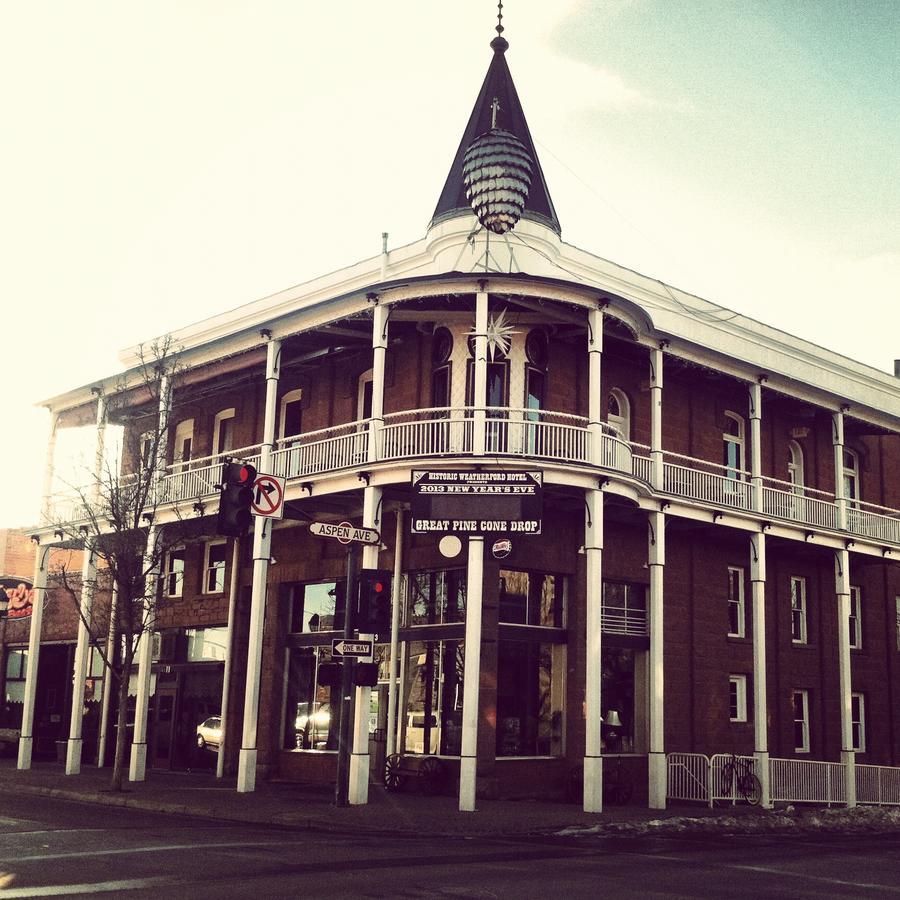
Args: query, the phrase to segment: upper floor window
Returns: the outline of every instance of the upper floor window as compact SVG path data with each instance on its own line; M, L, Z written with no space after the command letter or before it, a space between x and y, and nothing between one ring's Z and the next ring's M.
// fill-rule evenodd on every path
M792 576L790 580L791 598L791 634L793 643L800 644L806 644L808 640L807 615L806 578L799 576Z
M192 458L192 449L194 429L194 419L187 419L177 424L175 430L173 454L173 470L177 472L185 468L187 462Z
M861 596L861 589L857 586L850 586L849 637L849 644L851 648L858 649L862 648Z
M450 358L453 347L453 336L447 328L437 328L432 337L432 357L431 406L437 408L448 408L451 404L450 394L451 388L451 365Z
M630 402L624 392L617 388L613 388L608 395L607 404L607 423L614 428L620 438L626 441L630 440Z
M803 492L804 480L804 461L802 449L797 441L791 440L788 445L788 458L787 462L788 478L793 493L799 494Z
M225 589L225 581L227 562L227 543L223 541L208 542L205 546L204 577L204 583L203 587L204 593L222 593Z
M737 567L728 567L728 610L729 626L728 635L732 637L745 637L745 607L744 584L744 569Z
M226 655L227 627L216 627L186 628L185 633L187 640L186 658L188 662L224 661Z
M842 455L842 476L843 496L846 500L853 501L858 500L860 496L859 491L859 458L857 453L850 449L844 448Z
M166 553L164 583L164 594L169 597L181 597L183 592L183 583L186 553L184 548L175 548Z
M794 729L794 748L796 753L808 753L810 749L809 697L809 691L805 690L796 690L792 692L792 698Z
M156 444L156 432L152 430L144 431L140 436L139 441L140 469L145 471L153 467Z
M235 408L228 408L216 414L214 421L212 451L213 455L219 455L224 454L234 449L234 430Z
M865 710L865 699L863 693L851 693L851 721L852 749L857 752L866 752Z
M296 436L302 433L302 389L297 389L288 392L283 395L280 402L279 419L279 438L282 439Z
M723 431L723 460L727 478L739 479L744 477L744 421L742 417L732 412L726 412Z
M731 675L729 678L729 720L733 722L747 722L747 679L746 675Z
M370 419L372 415L373 381L373 370L369 369L361 374L358 380L357 403L357 420L360 421Z

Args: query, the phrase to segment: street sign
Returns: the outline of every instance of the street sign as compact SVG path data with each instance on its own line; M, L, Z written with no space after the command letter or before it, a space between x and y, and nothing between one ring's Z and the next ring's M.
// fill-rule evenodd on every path
M255 515L264 517L283 518L284 514L285 479L277 476L266 474L258 474L253 484L251 504L251 512Z
M310 526L310 533L318 536L335 538L341 543L346 545L352 542L367 544L380 544L380 535L377 530L357 527L348 522L343 522L339 524L320 522L312 522Z
M411 532L418 533L506 536L537 535L541 534L543 473L539 471L506 471L414 470L412 474L411 495Z
M352 641L345 639L332 639L332 656L340 658L347 657L353 657L364 658L371 657L373 650L373 640L362 640Z

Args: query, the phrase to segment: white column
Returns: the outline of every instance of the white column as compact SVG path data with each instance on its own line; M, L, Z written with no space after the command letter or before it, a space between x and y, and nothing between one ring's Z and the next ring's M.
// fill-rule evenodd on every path
M105 765L106 748L108 731L110 704L114 681L111 672L111 668L107 667L104 678L98 741L98 754L97 767L102 769ZM116 621L118 613L118 586L114 583L111 588L111 595L108 631L106 646L106 659L111 662L115 653L115 645Z
M476 811L477 764L477 744L479 713L480 654L481 647L484 553L484 536L469 536L468 543L467 595L465 632L463 709L460 764L459 807L460 811Z
M762 390L760 382L749 386L750 451L750 464L752 499L752 508L757 511L761 511L763 507L761 452L761 416Z
M84 697L84 692L90 653L90 633L89 626L95 589L96 567L94 535L86 535L83 551L83 556L80 613L74 665L69 738L67 748L66 775L79 774L81 767ZM97 424L93 478L89 499L91 509L96 511L102 482L105 444L106 402L102 395L97 396Z
M159 527L152 524L148 530L143 566L145 581L141 629L137 651L138 659L137 690L133 739L129 770L129 781L144 781L146 776L147 737L149 701L151 687L152 653L159 571ZM154 483L151 488L148 505L152 513L159 498L166 465L168 424L171 402L172 384L169 375L164 373L159 380L159 405L157 427L158 437L153 473Z
M229 589L229 603L227 620L222 692L220 706L220 738L217 755L216 777L220 779L224 776L225 748L226 736L228 732L230 684L233 662L234 640L234 624L239 583L240 537L233 537L232 544Z
M765 593L767 572L766 567L766 539L764 533L753 533L750 538L751 546L750 572L751 582L753 661L754 752L756 773L761 785L761 805L766 808L772 807L769 771L767 694Z
M137 687L134 730L129 769L129 781L144 781L146 777L148 715L152 680L152 655L157 591L159 570L157 545L159 536L159 526L151 525L148 531L143 567L145 575L145 582L141 629L137 648L138 662Z
M588 313L588 358L589 362L588 405L588 427L591 443L591 460L596 465L601 465L603 460L602 445L602 429L603 401L601 385L602 354L603 348L603 312L599 309L590 309Z
M369 771L370 765L369 742L369 723L371 699L371 688L357 686L355 690L353 737L350 759L348 797L349 805L365 805L368 801ZM380 512L382 496L381 487L367 486L364 491L363 500L363 527L374 529L380 532ZM361 569L376 569L378 564L379 545L367 545L363 547ZM360 633L361 640L374 639L374 634ZM376 392L373 378L373 400ZM346 602L351 603L351 597Z
M41 628L47 581L50 547L42 547L38 544L35 551L35 565L33 583L33 604L30 624L28 653L23 711L18 752L18 769L26 770L31 768L33 744L33 724L40 651Z
M251 792L255 790L256 776L258 714L268 569L271 552L272 520L257 516L254 521L252 590L244 705L242 743L238 763L237 792ZM259 471L268 474L271 468L271 457L275 439L275 427L277 390L280 373L280 341L268 339L267 350L266 393L263 434Z
M586 565L586 652L585 675L585 742L583 807L586 812L602 812L603 806L602 784L603 772L602 749L602 710L601 703L602 651L601 633L602 601L603 499L603 493L599 490L588 490L585 495L587 505L584 538Z
M664 489L664 464L662 442L662 411L664 367L664 351L660 348L651 350L650 393L651 421L651 436L650 440L651 450L651 484L655 490L660 491Z
M93 540L89 537L85 542L83 553L80 617L74 662L73 683L69 737L68 741L65 774L70 775L79 774L81 767L84 702L84 694L90 646L90 633L87 625L91 615L96 575L96 563Z
M53 487L55 449L58 430L59 413L51 410L51 417L48 440L46 451L43 481L42 503L41 508L45 522L53 522L50 508L50 499Z
M404 510L399 507L396 511L396 521L394 551L394 562L392 582L392 612L390 650L390 662L388 700L388 717L386 741L386 756L397 753L397 714L399 687L398 681L399 665L399 629L402 597L400 593L403 563L402 559L404 524Z
M852 720L852 685L849 622L850 612L850 587L849 554L847 550L835 551L835 575L838 616L840 709L841 713L841 760L845 767L846 789L846 804L848 808L856 805L855 753L853 749Z
M369 461L376 461L380 455L380 437L384 422L383 416L384 386L388 323L388 308L377 303L373 311L372 347L373 351L371 417L369 430L368 457Z
M835 491L835 497L837 508L837 527L842 530L847 528L847 499L844 495L843 462L844 440L844 415L842 410L832 414L832 430L834 453Z
M473 382L473 455L483 457L486 447L486 434L487 352L488 296L486 291L480 290L476 296L475 337L475 352Z
M667 796L667 763L665 750L664 707L664 587L666 518L663 512L650 512L648 519L648 561L650 576L650 676L649 681L650 703L650 743L648 761L648 806L653 809L665 809Z

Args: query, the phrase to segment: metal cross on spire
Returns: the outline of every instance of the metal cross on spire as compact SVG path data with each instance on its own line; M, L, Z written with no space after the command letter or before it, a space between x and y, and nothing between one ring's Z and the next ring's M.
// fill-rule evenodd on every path
M502 12L503 4L502 0L498 0L498 23L496 29L498 36L502 36L502 32L504 31L504 27L502 25L502 20L503 16Z

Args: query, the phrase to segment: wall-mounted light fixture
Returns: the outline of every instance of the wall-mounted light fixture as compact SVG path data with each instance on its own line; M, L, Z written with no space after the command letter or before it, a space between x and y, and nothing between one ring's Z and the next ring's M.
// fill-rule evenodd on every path
M805 541L808 542L812 542L814 539L814 533L810 532L806 532L805 535Z

